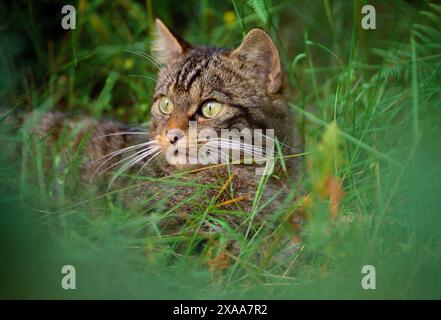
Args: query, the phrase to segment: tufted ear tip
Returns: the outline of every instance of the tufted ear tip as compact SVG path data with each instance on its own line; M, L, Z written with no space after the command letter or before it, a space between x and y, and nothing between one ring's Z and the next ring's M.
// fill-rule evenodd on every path
M271 93L276 93L281 90L283 75L279 54L277 48L267 33L261 29L256 28L249 31L238 48L233 51L233 55L239 56L243 59L253 61L262 67L261 72L266 72L268 79L268 91Z
M161 26L165 27L165 25L162 21L161 19L157 18L155 18L155 25L157 28Z
M172 37L176 37L173 34L161 19L157 18L155 18L155 27L156 35L171 35Z
M186 42L177 36L167 28L167 27L159 18L155 18L155 32L152 49L154 55L157 61L162 64L166 64L174 60L184 53L189 46Z

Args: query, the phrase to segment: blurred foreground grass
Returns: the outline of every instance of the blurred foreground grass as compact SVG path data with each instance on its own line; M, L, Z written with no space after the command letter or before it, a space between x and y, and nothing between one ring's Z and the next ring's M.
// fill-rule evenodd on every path
M13 2L2 9L0 95L2 109L55 110L118 119L132 125L147 121L156 70L153 65L132 52L149 52L153 18L158 16L191 42L221 46L237 46L243 34L256 25L267 30L279 46L293 92L290 105L299 120L306 147L306 170L301 181L289 194L281 193L284 203L254 238L241 240L243 250L238 259L223 260L222 247L228 239L240 237L234 229L212 237L202 249L185 235L163 235L155 228L161 219L174 213L158 203L147 203L143 210L128 210L115 201L112 193L98 195L78 184L75 166L63 171L57 170L57 155L52 153L54 171L47 177L41 169L46 151L22 128L9 127L0 117L2 144L0 178L0 258L1 297L38 298L303 298L441 298L441 292L441 140L441 6L425 1L371 1L377 10L377 30L361 30L360 25L362 1L181 1L77 1L77 30L68 33L60 28L62 2ZM77 268L77 290L61 290L61 267L68 263ZM324 186L329 176L342 183L336 212L328 205L333 196L323 197ZM368 264L376 266L377 290L361 289L361 267ZM288 217L310 201L302 244L296 226ZM193 198L186 200L195 207L194 225L208 218L205 212L217 213L222 224L222 211L198 207L198 192ZM298 199L299 186L311 193L311 200ZM165 183L164 190L169 190L171 183L183 184L179 179L149 183ZM69 136L58 145L68 144Z

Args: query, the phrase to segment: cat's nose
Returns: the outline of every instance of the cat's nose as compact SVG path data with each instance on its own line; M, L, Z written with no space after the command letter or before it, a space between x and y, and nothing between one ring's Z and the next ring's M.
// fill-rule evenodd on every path
M180 140L184 137L184 133L182 130L178 129L169 129L166 134L167 138L171 144L174 144Z

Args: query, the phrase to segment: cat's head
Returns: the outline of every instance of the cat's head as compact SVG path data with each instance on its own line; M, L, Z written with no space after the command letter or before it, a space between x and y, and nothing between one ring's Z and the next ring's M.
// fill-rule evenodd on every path
M161 67L159 72L151 110L152 116L152 134L162 148L165 149L187 135L190 121L196 121L198 130L208 128L220 132L221 129L275 129L276 135L287 127L292 127L289 112L282 97L283 81L283 73L278 50L267 33L260 29L253 29L245 37L240 45L234 49L227 49L197 46L187 43L169 30L160 20L156 20L156 35L153 47L154 57ZM177 130L183 134L176 134Z

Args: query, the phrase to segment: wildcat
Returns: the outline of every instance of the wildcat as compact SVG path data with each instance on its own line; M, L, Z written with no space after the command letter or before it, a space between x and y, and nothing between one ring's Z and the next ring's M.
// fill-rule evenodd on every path
M32 132L38 136L49 136L46 142L50 148L55 143L63 130L77 130L78 134L70 141L74 151L82 142L84 137L88 137L82 148L82 179L93 186L106 185L111 179L118 186L134 186L123 199L126 206L135 207L146 198L154 199L164 204L164 209L179 206L171 215L161 221L162 229L174 233L191 221L192 212L197 209L204 210L210 203L224 210L224 219L235 229L244 229L251 219L228 214L228 210L240 210L251 213L261 177L255 175L255 166L242 164L228 166L223 165L208 167L199 165L173 166L165 160L166 149L188 135L189 121L196 121L199 131L208 128L219 132L223 129L273 129L284 154L300 153L300 140L297 134L295 122L286 102L286 87L278 50L267 33L259 29L251 30L236 49L215 48L189 44L169 30L158 18L155 23L156 36L153 46L154 63L158 64L159 71L151 109L151 119L147 131L128 127L115 121L73 118L61 113L52 112L42 114ZM288 189L287 182L295 180L298 168L298 160L294 157L284 160L285 167L278 165L273 175L269 177L261 197L261 204L281 190ZM189 182L184 185L161 187L158 183L152 182L137 185L135 181L114 175L127 170L132 171L143 177L170 177L187 170L179 179ZM197 201L180 204L195 194L195 184L217 185L217 188L207 188ZM266 215L280 202L273 200L268 208L259 211L252 219L257 224L265 220ZM219 231L219 225L210 222L201 227L208 231ZM62 160L67 163L74 152L65 149ZM177 136L175 129L179 129L182 134Z

